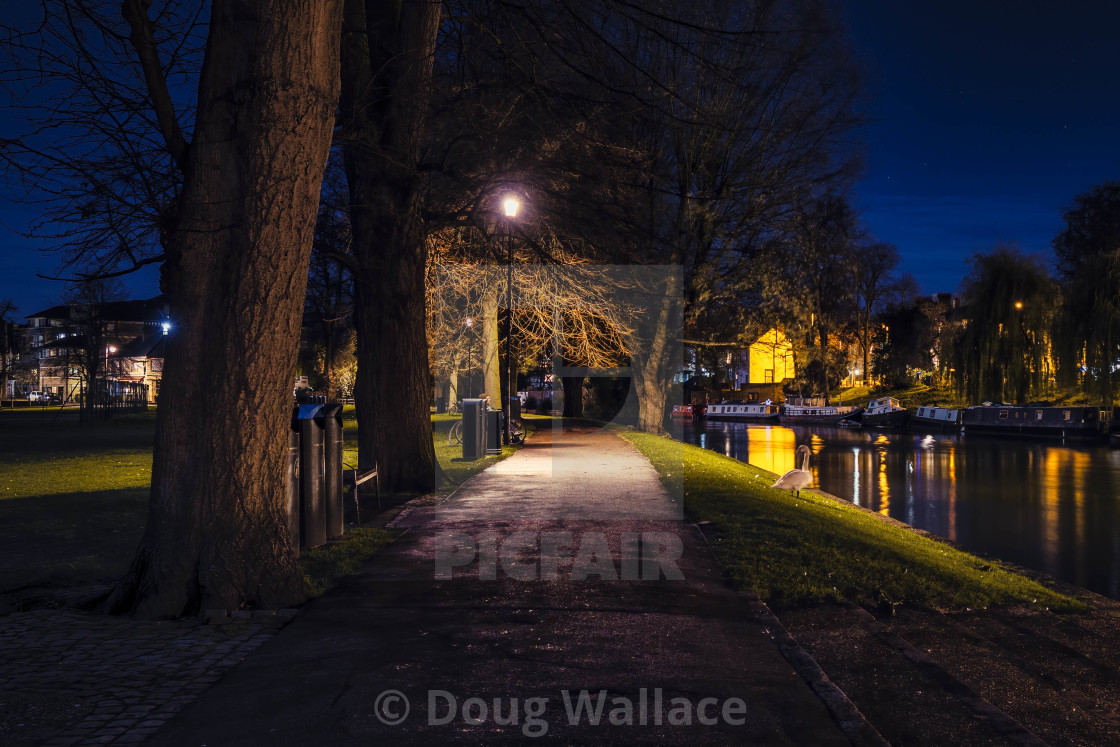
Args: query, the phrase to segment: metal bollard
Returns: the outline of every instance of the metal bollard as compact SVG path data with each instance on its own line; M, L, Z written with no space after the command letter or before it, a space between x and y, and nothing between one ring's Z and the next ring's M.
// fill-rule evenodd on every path
M299 557L300 541L300 491L299 470L300 438L298 414L300 408L294 407L289 436L286 476L286 488L289 530L296 557Z
M321 405L302 405L298 412L300 435L300 524L301 546L307 548L318 547L326 543L326 520L324 506L324 431L321 420L317 418Z
M341 404L327 404L322 407L317 418L322 421L324 432L324 500L325 530L327 538L335 538L344 534L343 480L343 431L342 408Z
M484 453L486 437L485 428L485 412L484 399L463 399L462 430L463 460L473 461L482 457Z

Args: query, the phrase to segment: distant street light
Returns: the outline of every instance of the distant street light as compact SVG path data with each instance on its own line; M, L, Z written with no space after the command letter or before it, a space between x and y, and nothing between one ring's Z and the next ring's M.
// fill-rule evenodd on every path
M519 199L513 195L507 195L503 200L503 211L507 221L507 308L505 350L507 381L506 394L502 403L505 419L503 434L503 443L508 445L510 441L510 423L512 412L510 406L510 402L514 392L511 352L512 320L512 270L513 222L516 218L520 205Z
M1016 301L1014 305L1016 309L1017 309L1021 310L1023 308L1023 304L1022 301Z

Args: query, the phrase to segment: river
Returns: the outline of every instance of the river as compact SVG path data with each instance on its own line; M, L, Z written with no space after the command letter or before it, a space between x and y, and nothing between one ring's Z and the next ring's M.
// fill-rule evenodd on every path
M794 467L794 451L799 444L810 445L813 486L853 503L947 538L965 549L1035 569L1113 598L1120 598L1120 451L1106 446L1069 446L1056 443L952 434L917 434L824 427L765 425L715 421L683 424L682 440L780 474Z

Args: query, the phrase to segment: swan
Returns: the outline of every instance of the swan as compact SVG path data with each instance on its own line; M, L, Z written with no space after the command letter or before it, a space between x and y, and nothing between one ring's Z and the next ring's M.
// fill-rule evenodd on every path
M810 450L808 446L802 445L796 450L795 454L803 454L801 467L790 470L781 476L771 487L793 490L798 498L800 489L807 487L812 483L812 475L809 469L809 462Z

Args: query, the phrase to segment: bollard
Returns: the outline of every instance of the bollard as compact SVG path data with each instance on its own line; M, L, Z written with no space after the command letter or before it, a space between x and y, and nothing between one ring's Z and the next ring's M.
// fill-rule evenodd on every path
M317 418L321 405L302 405L298 412L300 435L300 524L301 546L305 548L311 548L323 545L326 541L326 527L323 490L324 484L324 431L321 420Z
M463 460L473 461L483 457L485 446L485 424L484 417L485 409L484 400L475 398L463 399L462 430Z
M324 432L324 500L326 536L330 538L340 537L344 534L343 497L343 431L342 408L341 404L327 404L322 407L316 419L322 421Z
M486 445L485 451L486 455L500 454L502 447L501 411L497 410L489 410L485 413L486 419L485 439Z
M300 438L298 414L299 410L298 406L294 408L289 434L286 477L286 487L289 530L296 557L299 557L300 539L300 495L299 468Z

